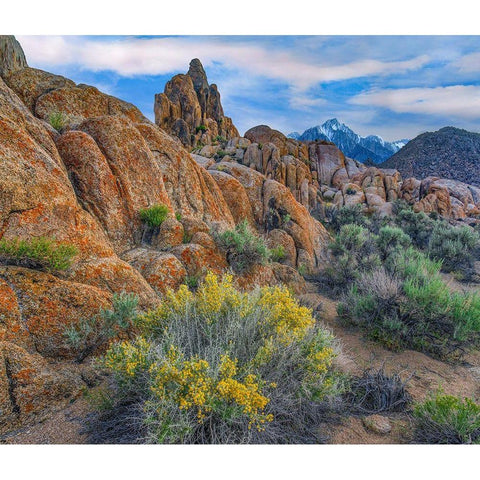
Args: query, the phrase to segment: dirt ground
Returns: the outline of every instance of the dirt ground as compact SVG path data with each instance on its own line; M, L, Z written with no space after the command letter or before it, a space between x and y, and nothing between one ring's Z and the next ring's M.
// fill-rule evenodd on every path
M431 393L440 389L447 394L470 397L480 400L480 351L467 355L462 363L448 363L434 359L417 351L407 350L395 352L386 349L377 343L366 339L358 329L344 326L339 322L336 311L337 302L315 291L315 287L310 284L310 292L302 297L302 301L320 312L320 317L341 343L342 354L338 359L339 366L343 371L358 376L366 369L383 367L387 373L399 373L403 380L409 379L407 389L414 401L422 401ZM393 429L389 434L379 434L368 431L363 425L361 417L346 417L340 425L326 425L330 437L329 444L378 444L411 443L411 419L408 414L394 414L387 417ZM478 291L478 285L469 285L461 284L450 277L446 277L451 287L456 290Z

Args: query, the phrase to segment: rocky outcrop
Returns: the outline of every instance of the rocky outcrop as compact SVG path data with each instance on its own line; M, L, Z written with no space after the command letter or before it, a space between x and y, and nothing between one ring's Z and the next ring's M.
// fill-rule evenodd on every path
M216 226L222 229L234 227L234 222L233 218L218 186L212 177L204 168L200 167L182 147L180 143L175 141L155 126L147 124L137 124L136 127L145 140L146 144L150 150L160 170L166 192L175 211L183 217L191 217L202 220L211 227Z
M209 85L203 66L198 59L193 59L190 63L190 68L186 75L180 74L172 78L166 85L163 93L155 95L155 123L168 133L178 138L186 148L195 147L198 143L210 144L218 138L223 138L227 140L239 135L230 118L224 115L219 92L216 85Z
M24 53L19 43L14 36L0 35L0 77L3 77L24 68L28 66Z
M400 198L408 202L418 211L435 212L448 218L476 223L480 212L479 191L477 187L453 180L432 177L422 180L411 178L403 180L400 172L395 169L368 167L346 156L333 144L325 141L301 142L287 137L263 124L246 131L247 143L243 150L225 148L229 160L239 162L288 187L295 199L307 208L312 214L321 216L326 206L331 204L339 208L344 206L361 205L366 212L377 212L381 215L391 214L394 201ZM231 142L240 143L243 139L232 139ZM209 164L207 168L215 168Z
M35 116L47 122L52 114L63 114L64 128L74 128L82 121L87 118L106 115L124 116L135 122L150 122L134 105L101 92L95 87L82 84L77 85L69 79L34 68L22 68L10 73L4 77L5 82L19 97Z
M82 366L57 363L53 365L43 358L40 354L29 352L20 346L10 342L0 341L0 433L4 432L13 426L19 424L26 419L35 416L41 418L59 402L64 402L68 399L79 394L86 385L81 376L86 369Z
M272 179L268 179L260 173L236 162L221 162L211 166L209 170L219 172L213 175L222 184L226 185L229 181L225 174L230 176L243 186L249 201L245 208L247 212L251 211L258 228L266 232L278 229L285 231L293 240L296 250L295 260L291 262L296 266L303 265L309 269L313 269L324 264L327 259L326 247L329 241L329 236L325 229L318 221L314 220L305 207L296 201L290 190L282 184ZM245 197L232 198L232 203L238 200L246 201Z

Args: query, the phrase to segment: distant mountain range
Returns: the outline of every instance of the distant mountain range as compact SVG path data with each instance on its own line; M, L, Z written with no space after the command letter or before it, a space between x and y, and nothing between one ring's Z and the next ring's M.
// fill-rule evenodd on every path
M394 168L399 170L404 178L411 177L424 178L428 176L435 176L457 180L480 187L480 134L449 126L434 132L426 132L416 137L397 153L379 166L383 168Z
M381 137L374 135L363 137L356 133L346 125L333 118L320 125L307 129L301 134L294 132L290 133L288 137L303 141L325 140L335 143L339 149L343 151L346 156L362 162L378 164L383 162L400 150L410 140L404 139L393 142L384 141Z

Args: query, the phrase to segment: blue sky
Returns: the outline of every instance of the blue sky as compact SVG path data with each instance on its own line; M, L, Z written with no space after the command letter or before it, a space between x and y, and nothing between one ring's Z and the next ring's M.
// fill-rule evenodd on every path
M153 95L163 91L165 83L176 73L185 73L192 58L198 57L204 65L209 81L218 85L226 115L232 117L241 134L254 125L267 124L285 133L296 130L300 132L335 116L362 135L377 134L390 141L405 138L412 138L422 132L450 125L480 132L480 36L177 36L161 37L139 36L17 36L24 49L30 66L66 76L77 82L95 85L101 90L131 102L138 106L146 116L153 119Z

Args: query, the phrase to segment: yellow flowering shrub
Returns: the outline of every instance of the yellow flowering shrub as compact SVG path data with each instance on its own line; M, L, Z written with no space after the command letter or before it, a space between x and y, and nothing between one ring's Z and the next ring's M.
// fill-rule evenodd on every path
M249 419L249 426L254 425L258 428L267 421L273 421L273 414L265 415L264 410L270 399L261 394L259 384L254 374L247 375L243 382L234 378L237 374L236 361L231 360L228 355L222 355L219 371L219 376L215 375L207 361L197 358L188 361L180 360L176 349L172 346L164 362L151 364L152 383L151 390L160 401L170 400L175 402L180 410L195 409L198 421L202 422L207 414L212 411L215 405L224 401L236 404Z
M138 337L135 342L125 341L113 345L107 352L104 358L104 365L115 373L129 377L133 377L140 369L146 369L149 365L149 354L151 349L151 345L144 337Z
M138 318L136 324L142 337L112 346L105 356L105 365L123 379L121 385L137 398L140 391L145 399L144 407L148 414L148 424L158 442L207 443L222 438L228 442L236 438L241 442L273 442L278 432L285 431L290 442L309 434L309 441L314 441L316 402L335 394L338 384L332 367L335 354L333 337L316 323L311 310L300 305L285 287L268 287L244 294L234 287L232 275L220 278L210 272L194 294L185 286L166 294L159 308ZM282 419L274 428L277 411ZM304 427L299 429L303 417ZM304 405L312 405L311 411Z
M209 365L207 361L197 358L187 361L179 361L178 355L176 349L172 347L164 362L160 364L155 363L150 368L150 372L152 376L152 383L151 390L157 398L163 401L167 399L173 400L177 404L179 409L186 409L196 408L198 420L202 420L205 416L205 413L211 410L210 406L213 389L213 381L209 374Z
M282 342L287 344L296 339L303 337L306 333L315 323L311 309L301 306L286 287L274 286L276 287L267 287L262 289L259 303L262 307L265 313L268 326L274 329Z
M206 276L204 281L197 291L196 298L196 305L200 314L205 316L208 321L212 321L218 315L229 310L238 308L242 306L244 295L234 288L233 283L233 276L228 274L223 276L220 282L217 275L209 272Z
M184 314L189 307L194 303L194 294L190 291L186 285L181 285L176 292L171 289L168 289L161 305L156 309L139 316L134 323L141 329L143 333L163 333L167 327L169 319L174 315L179 315Z

